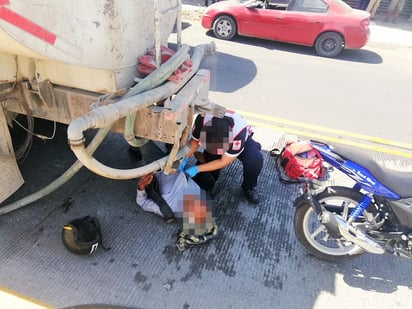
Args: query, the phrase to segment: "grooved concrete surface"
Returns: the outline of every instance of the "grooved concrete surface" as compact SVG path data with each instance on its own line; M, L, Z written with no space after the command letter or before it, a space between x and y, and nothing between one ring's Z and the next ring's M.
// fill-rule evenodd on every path
M272 158L264 151L265 160L259 188L262 201L259 206L251 206L243 199L240 189L241 167L237 162L224 170L215 196L217 218L220 231L218 237L206 245L191 248L182 253L174 247L177 225L164 223L160 218L139 209L134 202L136 181L115 181L103 178L83 169L66 185L43 199L19 211L0 217L0 287L31 298L56 308L96 304L137 308L330 308L345 308L350 304L352 308L408 308L412 286L410 262L389 256L364 255L357 259L340 264L329 264L308 256L296 240L293 230L293 211L292 202L298 193L296 185L284 185L279 182ZM36 141L32 151L22 167L27 183L12 199L24 196L48 183L67 168L74 159L66 143L64 126L59 126L57 141L46 143ZM91 256L76 256L65 250L60 239L61 228L68 220L85 215L94 215L100 220L105 245L112 248L107 251L101 249ZM108 137L95 157L112 166L127 168L138 164L121 137L114 134ZM285 137L280 134L270 138L281 146ZM256 130L256 139L271 143Z

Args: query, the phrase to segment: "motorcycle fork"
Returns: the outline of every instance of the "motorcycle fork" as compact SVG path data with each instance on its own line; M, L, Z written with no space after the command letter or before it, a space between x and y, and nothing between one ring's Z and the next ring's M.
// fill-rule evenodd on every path
M329 234L333 237L337 239L341 237L339 230L338 223L334 214L329 211L324 207L322 205L314 196L319 193L326 189L326 187L316 190L316 194L312 193L312 190L309 183L305 183L303 188L303 192L302 196L304 200L308 202L317 215L318 219L321 224L325 226Z
M306 181L302 181L302 186L300 189L300 195L296 200L294 204L296 208L297 207L303 203L304 203L308 202L317 215L321 214L325 209L324 208L317 200L314 196L320 193L327 188L323 187L314 188L311 182L306 179L304 180Z

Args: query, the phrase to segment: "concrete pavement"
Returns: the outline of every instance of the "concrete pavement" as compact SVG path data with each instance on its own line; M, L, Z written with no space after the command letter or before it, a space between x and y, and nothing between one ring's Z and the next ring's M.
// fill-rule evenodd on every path
M161 308L182 309L196 308L322 309L327 308L346 309L349 303L354 308L407 308L410 303L410 261L392 257L366 254L354 260L338 264L324 262L309 256L297 240L293 228L294 209L292 203L299 192L297 186L279 183L274 159L266 151L259 189L262 201L258 206L247 204L240 191L241 164L237 161L222 171L214 198L220 234L207 245L190 248L184 252L177 251L174 244L177 224L164 224L162 219L137 207L135 202L136 184L135 180L115 181L100 177L85 169L81 170L71 181L46 197L21 210L0 217L0 293L6 291L10 295L19 295L22 300L35 300L38 309L73 308L103 309L114 308ZM65 125L58 125L55 142L34 140L31 152L22 166L22 172L27 182L13 199L23 196L48 182L70 166L73 155L67 145ZM111 250L98 249L92 256L77 256L65 250L60 237L61 230L66 221L86 215L96 216L101 224L104 244ZM129 168L137 164L133 154L127 151L127 145L119 134L110 134L94 156L122 168ZM273 137L280 147L285 140L279 136ZM0 300L0 308L6 308ZM38 160L40 154L44 161Z

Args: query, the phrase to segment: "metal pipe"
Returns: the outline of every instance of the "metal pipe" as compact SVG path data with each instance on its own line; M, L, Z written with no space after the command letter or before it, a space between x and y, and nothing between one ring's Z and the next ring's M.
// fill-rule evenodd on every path
M182 84L185 84L193 75L197 70L204 55L215 52L215 45L213 42L209 44L201 44L195 48L191 59L193 64L192 67L192 72L190 73L183 79L181 85L170 82L166 83L160 86L135 96L129 97L112 104L98 107L94 109L86 115L77 118L69 124L67 131L68 135L68 140L71 145L83 144L84 140L83 132L89 129L106 127L108 125L124 117L133 112L146 107L170 97L180 89Z
M127 93L123 98L127 98L131 96L156 87L161 84L186 60L183 56L188 52L188 47L185 43L174 56L159 68L140 82ZM205 54L211 54L216 52L216 47L213 41L212 43L200 45L195 48L192 58L192 70L184 80L176 86L176 92L179 87L187 82L197 71L200 65L201 60ZM134 134L134 130L136 115L136 110L125 117L124 137L128 144L134 147L139 147L145 144L148 140L141 138L136 138ZM172 83L170 84L177 85Z
M182 0L178 0L178 8L176 22L177 41L177 45L179 49L182 45L182 38L181 40L182 34Z
M154 17L155 37L155 59L157 67L160 67L161 63L161 57L160 44L161 46L160 39L160 34L161 36L160 29L160 18L159 5L158 0L154 0Z
M189 47L185 44L185 45L165 63L161 67L159 64L157 69L140 82L130 91L122 98L128 98L139 93L141 93L147 90L152 89L160 85L188 58ZM128 144L135 147L139 147L145 144L148 141L145 139L136 139L134 132L135 121L136 117L136 111L135 111L126 116L125 122L124 133L124 137ZM158 50L156 49L156 54L160 54L160 41Z
M352 242L367 251L371 253L377 254L381 254L385 253L385 249L378 243L364 232L357 228L349 224L341 217L337 215L333 214L337 222L340 234L347 240Z
M83 132L89 129L104 127L124 117L133 112L151 105L167 98L178 91L193 75L198 69L204 55L214 53L216 50L214 42L207 44L202 44L194 48L193 54L191 59L192 63L192 72L185 77L180 84L169 82L158 87L135 96L130 97L109 105L98 107L86 115L76 119L68 126L68 139L72 149L79 160L88 168L98 174L113 179L133 179L163 167L166 163L168 158L167 156L150 164L140 168L127 170L115 169L108 167L95 160L91 155L87 153L84 144L84 137ZM188 149L184 147L177 153L176 158L181 158L187 153Z
M178 67L189 57L188 54L191 48L186 44L184 44L170 59L157 69L142 80L128 91L122 98L123 99L129 98L145 91L156 87L165 81L174 71Z

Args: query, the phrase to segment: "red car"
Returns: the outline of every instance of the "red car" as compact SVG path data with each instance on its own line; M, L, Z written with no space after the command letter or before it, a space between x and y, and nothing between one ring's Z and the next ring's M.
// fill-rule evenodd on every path
M240 35L308 46L314 46L317 54L326 57L335 57L345 48L361 48L367 43L370 32L369 28L370 14L364 11L353 9L341 0L293 0L239 1L230 0L216 3L208 7L203 14L201 23L204 28L213 30L215 36L220 39L231 40L236 34Z

